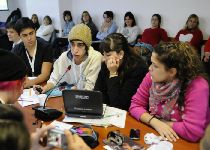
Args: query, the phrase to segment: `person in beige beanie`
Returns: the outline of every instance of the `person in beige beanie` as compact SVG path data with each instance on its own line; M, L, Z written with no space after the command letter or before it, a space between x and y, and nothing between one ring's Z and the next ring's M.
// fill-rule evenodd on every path
M74 89L93 90L99 72L101 68L102 57L101 53L93 49L91 45L92 41L91 32L90 28L87 25L83 24L76 24L71 30L68 36L68 39L70 43L70 49L67 51L61 54L61 55L55 62L53 67L53 71L51 74L50 78L47 83L44 87L40 87L42 88L42 93L44 93L53 88L61 77L62 77L60 82L59 83L65 82L68 84L72 85L73 90ZM62 76L65 72L69 65L71 65L71 69L67 72L63 78Z
M83 42L87 47L88 49L91 46L92 42L91 30L90 29L87 25L83 24L79 24L77 25L74 27L73 27L68 36L68 38L70 42L72 41L79 40Z

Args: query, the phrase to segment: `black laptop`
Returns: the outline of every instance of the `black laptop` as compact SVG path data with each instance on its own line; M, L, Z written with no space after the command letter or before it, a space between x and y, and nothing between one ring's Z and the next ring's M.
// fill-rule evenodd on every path
M103 117L103 100L102 93L98 91L80 90L63 90L62 93L64 104L65 111L67 116L81 118L94 119Z

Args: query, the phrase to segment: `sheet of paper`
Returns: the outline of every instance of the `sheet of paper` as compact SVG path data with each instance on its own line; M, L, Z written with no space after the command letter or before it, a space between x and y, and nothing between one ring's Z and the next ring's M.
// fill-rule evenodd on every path
M21 94L21 95L18 99L18 103L23 107L39 103L39 99L38 95L36 95L34 90L31 88L29 89L25 89L23 90L23 94Z
M63 130L67 129L68 130L72 128L73 126L73 125L65 123L58 121L54 120L51 124L51 125L56 126L54 127L60 130Z
M127 111L113 107L106 107L105 116L104 114L104 119L108 118L110 123L113 125L114 125L120 128L124 128L125 126L126 117Z
M64 120L63 118L63 122L75 122L89 124L97 126L107 126L114 125L120 128L124 128L125 127L126 113L128 113L124 110L119 109L117 108L106 106L104 117L100 119L91 119L75 118L67 116L65 116Z

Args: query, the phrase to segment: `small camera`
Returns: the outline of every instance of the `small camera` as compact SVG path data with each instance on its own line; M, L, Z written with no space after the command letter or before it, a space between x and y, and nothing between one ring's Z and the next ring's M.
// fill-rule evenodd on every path
M109 132L109 133L107 137L108 140L115 143L116 144L120 146L122 146L124 141L124 139L123 135L120 134L119 131L113 131Z
M68 146L67 144L66 137L63 130L55 129L50 129L49 131L48 129L47 138L47 145L55 147L60 148L63 150L67 150Z

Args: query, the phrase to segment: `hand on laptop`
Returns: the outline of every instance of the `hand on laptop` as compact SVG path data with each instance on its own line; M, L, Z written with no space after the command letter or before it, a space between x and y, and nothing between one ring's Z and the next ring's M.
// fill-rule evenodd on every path
M90 149L83 140L83 139L78 136L77 134L72 135L70 131L69 130L65 130L65 133L68 145L68 150L90 150Z

